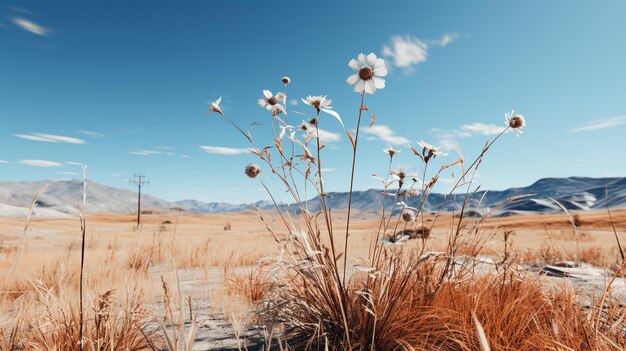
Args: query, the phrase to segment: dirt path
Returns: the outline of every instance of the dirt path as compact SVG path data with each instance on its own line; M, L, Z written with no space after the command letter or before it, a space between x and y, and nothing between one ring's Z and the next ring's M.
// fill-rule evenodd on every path
M263 346L263 328L246 325L244 321L237 325L237 319L244 316L225 316L223 310L222 301L217 301L216 296L225 296L223 280L223 271L217 267L213 267L206 271L199 269L178 269L178 279L180 283L181 294L184 298L184 308L185 331L188 332L191 328L191 321L188 296L191 300L192 312L198 326L193 349L198 351L219 350L261 350ZM161 275L165 278L166 282L170 279L175 280L176 273L172 271L166 272L154 267L150 273L156 289L162 289ZM155 314L161 319L165 314L165 303L162 297L157 300L155 307ZM170 336L174 335L175 326L166 325L167 332ZM174 320L179 317L179 308L173 307ZM156 322L154 327L159 327Z

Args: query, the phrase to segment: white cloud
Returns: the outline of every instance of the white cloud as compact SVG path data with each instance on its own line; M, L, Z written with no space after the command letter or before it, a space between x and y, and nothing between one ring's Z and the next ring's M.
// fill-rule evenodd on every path
M341 138L339 134L331 132L321 129L319 129L319 137L321 142L327 142L325 143L335 142L339 141Z
M626 115L621 115L623 116L619 116L598 120L594 121L586 124L580 127L566 131L569 133L582 132L604 129L621 125L626 124Z
M179 156L181 156L181 158L183 158L187 159L191 158L191 156L184 154Z
M445 33L441 38L434 40L423 40L416 37L408 36L391 36L391 43L383 45L382 54L389 62L393 66L404 69L405 73L413 73L413 67L426 61L428 57L428 52L430 45L434 46L445 47L456 40L459 36L458 33Z
M433 44L442 47L444 47L455 41L459 36L458 33L446 33L438 40L433 41Z
M130 154L142 156L157 155L162 153L161 151L151 150L133 150L135 151L131 151Z
M383 125L375 125L368 128L364 128L361 130L362 132L373 136L388 143L396 145L406 144L410 141L406 138L401 136L397 136L389 126Z
M16 18L12 18L12 21L19 27L27 31L37 35L43 36L47 36L50 32L50 30L39 25L29 20L23 18L19 18L15 17Z
M14 134L14 136L20 138L33 141L37 141L53 143L59 143L80 144L87 144L84 140L76 138L66 136L45 134L37 133L31 134Z
M5 160L0 160L0 164L6 164L10 162Z
M19 163L25 165L37 167L59 167L63 166L63 164L58 162L43 160L20 160Z
M62 171L59 171L55 172L56 174L63 175L76 175L80 174L76 172Z
M236 155L240 154L249 153L251 149L243 148L232 148L228 147L212 146L199 146L199 148L206 152L211 154L232 155Z
M123 171L119 171L109 174L114 177L121 177L125 175L125 172Z
M471 137L475 135L485 135L487 136L500 134L506 127L492 124L488 124L477 122L468 124L464 125L453 131L457 136L462 137Z
M65 163L66 165L77 166L81 166L82 164L78 162L70 161L66 161Z
M390 46L386 45L383 46L382 54L392 62L390 63L396 66L396 67L407 68L413 65L419 64L427 60L427 53L428 45L420 39L408 36L403 37L401 36L393 36L391 39L392 42Z
M452 130L436 128L431 129L432 132L441 137L456 137L467 138L472 137L476 135L481 135L488 136L500 134L506 127L498 125L493 124L489 124L478 122L474 122L468 124L462 125L456 129L452 129Z
M299 101L296 99L292 99L289 101L290 105L294 106L298 106L299 105Z
M437 137L439 146L444 150L448 151L453 150L459 154L462 158L463 153L459 143L454 139L459 138L468 138L479 135L482 136L492 136L500 134L505 128L505 127L499 125L482 123L480 122L474 122L468 124L462 125L456 129L451 130L435 128L431 130Z
M94 138L101 138L105 136L105 134L98 132L94 131L82 130L77 132L88 136Z

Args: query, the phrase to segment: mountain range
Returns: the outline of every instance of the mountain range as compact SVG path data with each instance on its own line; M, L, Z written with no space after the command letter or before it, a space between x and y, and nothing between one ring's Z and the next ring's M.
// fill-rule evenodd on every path
M473 213L483 213L491 208L494 216L503 216L532 213L552 213L563 211L553 200L557 201L570 211L604 209L607 205L612 208L626 208L626 177L598 178L571 177L567 178L543 178L528 186L497 191L479 191L470 195L467 201ZM77 215L82 205L83 197L83 183L77 180L0 182L0 216L11 217L22 217L26 216L34 194L46 185L46 189L38 198L33 215L43 217L64 217ZM131 213L136 211L137 194L131 191L104 185L89 181L87 191L87 213ZM175 209L201 213L217 213L246 211L255 207L263 210L272 209L273 203L266 201L260 201L253 204L234 204L222 202L204 202L191 199L172 202L142 193L142 209L164 211ZM383 199L382 191L375 189L353 192L353 209L362 212L375 212L380 210ZM426 200L424 208L428 211L458 211L464 200L464 195L447 195L432 192ZM346 208L348 201L348 192L332 192L327 196L327 207L337 210ZM315 198L308 201L308 210L312 212L319 210L319 200ZM419 207L420 196L405 199L409 206ZM510 197L527 194L533 195L502 205L503 201ZM292 210L298 210L297 204L290 204ZM393 202L387 198L385 206L390 206Z

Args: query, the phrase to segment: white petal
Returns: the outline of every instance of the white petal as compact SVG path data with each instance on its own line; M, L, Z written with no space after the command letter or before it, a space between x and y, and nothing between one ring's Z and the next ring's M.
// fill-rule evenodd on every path
M321 111L325 112L336 118L340 123L345 130L345 127L339 114L336 112L332 110L328 109L321 109Z
M301 99L305 104L310 106L310 105L309 101L304 99L305 98L301 98Z
M349 67L353 69L358 71L360 67L359 67L358 63L355 59L351 59L349 62Z
M264 99L258 99L257 104L261 107L266 107L268 104L266 100Z
M267 90L263 90L263 95L268 99L269 99L274 95L270 92L272 91Z
M275 108L280 111L284 114L287 115L287 113L285 109L282 105L278 104L274 105Z
M384 65L384 60L380 59L379 59L373 70L374 75L381 77L383 77L387 75L388 73L388 71L385 64ZM383 63L382 64L378 64L378 61L383 61Z
M354 85L359 79L359 75L357 74L353 74L347 78L347 83L350 85Z
M373 67L376 62L377 57L376 56L374 53L370 53L367 57L367 62L368 66Z
M371 79L365 82L365 92L370 94L374 94L376 91L376 87L373 81Z
M362 93L364 90L364 81L359 79L356 83L354 87L354 91L360 93Z
M385 86L385 80L381 78L374 76L372 79L374 83L376 88L379 89L383 89Z
M364 54L362 53L360 53L357 58L360 65L362 67L366 65L366 58Z
M216 105L219 105L222 99L221 95L215 102Z

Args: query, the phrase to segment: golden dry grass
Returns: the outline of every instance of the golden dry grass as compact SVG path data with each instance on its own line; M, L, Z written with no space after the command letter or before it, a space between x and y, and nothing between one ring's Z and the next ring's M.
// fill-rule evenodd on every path
M86 304L87 308L86 339L99 350L109 350L114 345L128 344L128 349L149 349L147 340L156 344L163 343L163 337L141 335L136 332L155 318L164 318L152 307L155 301L163 299L163 291L149 270L158 268L169 272L173 268L195 268L208 272L214 266L226 271L225 291L230 294L219 296L231 316L235 310L243 321L247 318L238 301L242 298L252 306L265 298L270 290L271 276L253 267L260 258L277 254L279 248L253 213L210 215L198 215L186 213L164 213L147 216L141 232L134 227L133 216L100 214L87 217L89 226L86 245ZM16 274L0 278L2 313L0 333L0 348L8 350L18 345L40 350L60 349L76 341L76 324L80 234L78 219L32 219ZM560 214L489 219L481 232L488 244L479 253L500 258L504 248L503 231L514 230L510 244L519 262L540 264L577 258L576 247L568 219ZM436 306L450 304L451 298L464 308L456 311L444 325L451 323L464 327L454 333L456 342L477 346L472 321L466 311L475 310L488 336L503 335L502 328L511 328L493 321L497 309L518 300L488 301L499 297L487 295L489 284L463 285L464 293L449 286L431 300L432 311L423 315L419 323L430 323L428 313L439 314ZM599 213L581 214L581 261L613 268L617 261L614 240L606 215ZM8 273L17 255L17 247L25 219L3 219L0 234L0 270ZM356 257L367 257L376 219L361 216L353 224L350 252ZM434 251L444 250L450 218L439 218L435 226L427 249ZM574 304L550 309L555 321L580 312ZM521 334L516 340L513 336L498 340L501 349L530 348L514 341L530 338L529 334ZM580 345L580 336L573 337L572 330L581 331L581 325L556 326L559 333L572 336L567 345ZM613 216L617 229L623 234L626 230L626 211L615 211ZM542 340L548 331L543 329L534 334L531 339ZM538 294L536 286L529 282L524 288L529 293ZM484 296L483 300L462 301L464 296ZM346 219L338 216L335 220L339 229ZM418 244L418 240L406 244L407 251ZM130 311L135 319L119 318ZM413 326L418 321L394 322ZM231 223L232 230L224 231L225 222ZM277 219L270 214L268 223L277 223ZM168 277L170 287L176 287L176 281ZM107 312L93 313L99 309ZM344 244L339 237L338 245Z

